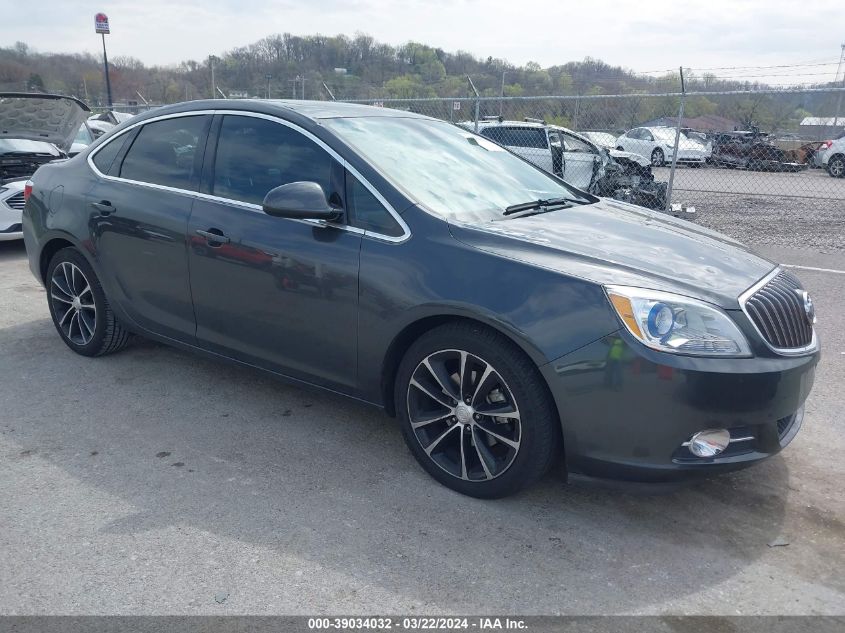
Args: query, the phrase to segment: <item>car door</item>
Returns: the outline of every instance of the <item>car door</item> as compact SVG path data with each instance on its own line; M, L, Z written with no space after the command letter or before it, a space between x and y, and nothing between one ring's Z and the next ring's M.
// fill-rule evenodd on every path
M599 155L591 145L571 134L559 131L563 143L565 171L563 179L581 189L588 190L592 183L601 159Z
M198 114L171 117L147 123L108 142L93 154L92 160L99 177L87 196L95 256L101 268L109 272L102 278L109 296L135 324L149 331L178 340L194 343L195 323L189 283L186 234L193 198L198 189L200 172L211 116Z
M270 216L262 212L261 203L268 190L289 182L312 181L321 185L332 205L344 207L344 169L333 154L304 131L280 120L243 114L217 116L204 167L202 194L194 205L189 224L189 264L198 343L206 349L297 378L347 390L356 383L358 278L360 248L363 231L342 223L336 225Z

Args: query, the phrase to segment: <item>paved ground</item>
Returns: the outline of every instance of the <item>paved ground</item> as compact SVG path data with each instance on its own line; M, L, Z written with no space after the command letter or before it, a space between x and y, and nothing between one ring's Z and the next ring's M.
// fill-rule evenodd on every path
M522 495L490 503L462 497L434 483L415 464L392 421L379 412L339 398L287 386L255 372L209 361L143 341L121 354L94 360L73 355L60 341L48 319L44 294L27 270L22 245L0 245L0 613L431 613L686 613L845 614L845 459L845 416L842 395L845 378L845 274L798 271L817 300L824 354L802 432L784 453L758 467L668 494L648 495L561 483L554 475ZM788 263L845 270L845 250L809 248L800 244L759 247L768 257ZM712 222L730 221L711 210ZM734 233L746 231L734 218Z

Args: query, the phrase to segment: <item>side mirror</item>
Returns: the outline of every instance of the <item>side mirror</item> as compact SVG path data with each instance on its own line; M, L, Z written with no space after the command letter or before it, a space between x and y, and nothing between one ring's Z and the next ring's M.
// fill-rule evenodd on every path
M339 219L343 213L330 205L321 186L315 182L309 181L300 181L282 185L271 190L267 193L263 201L262 206L264 213L272 216L296 219L315 219L329 222Z

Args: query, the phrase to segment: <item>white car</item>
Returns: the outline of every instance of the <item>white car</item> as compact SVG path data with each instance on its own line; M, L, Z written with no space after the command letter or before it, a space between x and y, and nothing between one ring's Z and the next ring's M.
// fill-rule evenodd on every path
M545 170L561 177L575 187L588 190L593 182L600 176L603 165L601 155L597 148L588 141L570 130L557 126L548 125L539 120L509 121L496 117L479 121L478 134L490 139ZM474 130L475 124L471 122L459 124L466 129Z
M660 167L673 160L675 137L676 133L674 128L662 127L639 127L628 131L616 139L616 146L617 150L633 152L648 158L653 166ZM706 146L699 141L681 134L679 140L678 154L677 163L704 165L710 154Z
M73 98L46 94L0 93L0 241L22 239L22 212L25 203L24 192L26 182L42 164L56 160L66 158L89 111L85 104Z
M845 133L838 138L825 143L821 160L823 166L832 177L845 177Z

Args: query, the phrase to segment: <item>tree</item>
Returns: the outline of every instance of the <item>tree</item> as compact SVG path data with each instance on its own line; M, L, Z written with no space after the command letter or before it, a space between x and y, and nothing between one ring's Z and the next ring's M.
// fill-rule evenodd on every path
M31 73L27 81L27 90L34 92L46 92L43 79L40 75L36 73Z

